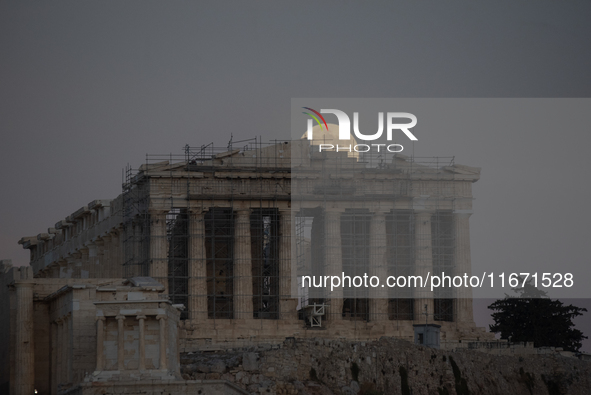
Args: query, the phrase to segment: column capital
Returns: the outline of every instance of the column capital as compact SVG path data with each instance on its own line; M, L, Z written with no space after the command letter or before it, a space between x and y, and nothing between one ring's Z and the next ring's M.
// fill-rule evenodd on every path
M135 317L137 318L135 319L140 320L145 320L147 317L144 315L139 315Z
M104 316L97 316L96 319L97 323L99 321L104 321L102 322L106 321L106 317Z
M473 213L473 211L471 210L456 210L452 213L455 217L464 218L469 218Z
M326 209L325 209L323 213L323 215L325 218L326 219L340 220L341 217L344 212L344 210Z
M432 216L434 215L434 211L426 210L415 210L414 213L415 221L422 222L426 223L426 222L430 221Z
M336 213L341 214L345 212L345 208L339 207L323 207L324 214L325 213Z
M171 209L167 208L150 208L149 207L148 212L150 215L164 215L169 213Z
M158 320L166 320L169 318L165 315L159 314L161 315L157 315L156 318Z
M114 318L119 321L120 320L124 320L126 318L125 315L118 315Z
M17 288L27 288L25 287L33 288L35 284L30 282L15 282L14 285Z
M433 216L431 215L435 214L435 210L421 209L415 209L413 211L415 215L422 215L427 216L425 215Z
M189 214L196 215L205 215L209 210L205 208L201 207L189 207L187 210Z
M284 222L291 221L293 216L294 217L295 217L295 213L294 213L289 209L279 209L278 212L278 216L281 222L282 221Z

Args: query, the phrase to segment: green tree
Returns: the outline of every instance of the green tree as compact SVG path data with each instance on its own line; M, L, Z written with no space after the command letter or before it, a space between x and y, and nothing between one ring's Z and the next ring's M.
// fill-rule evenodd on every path
M503 299L498 300L487 307L494 311L492 317L495 323L489 327L491 332L500 333L502 339L509 339L513 342L520 342L533 341L535 347L549 346L562 348L569 351L578 351L582 345L582 340L588 338L579 330L574 328L572 319L583 314L587 309L569 305L565 305L560 301L547 298L546 293L533 286L530 279L520 288L513 289L517 296L507 296Z

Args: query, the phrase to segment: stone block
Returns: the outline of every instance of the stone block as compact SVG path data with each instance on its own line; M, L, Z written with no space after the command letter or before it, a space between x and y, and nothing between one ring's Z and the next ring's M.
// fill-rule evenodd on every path
M213 360L210 366L210 370L211 372L220 373L224 373L226 370L226 364L221 360Z
M245 352L247 353L243 353L243 360L242 364L245 371L258 371L259 369L259 356L257 353L251 352Z

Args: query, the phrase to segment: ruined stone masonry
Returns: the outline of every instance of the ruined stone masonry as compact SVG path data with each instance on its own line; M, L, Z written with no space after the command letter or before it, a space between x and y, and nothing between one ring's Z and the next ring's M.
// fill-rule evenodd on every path
M187 381L182 378L178 354L253 347L259 344L281 345L286 338L355 341L375 341L383 337L413 341L413 323L441 325L441 347L449 350L469 341L489 341L492 336L474 325L470 289L392 290L371 294L344 289L329 294L301 288L301 274L368 273L379 276L436 273L471 273L469 219L472 212L472 183L479 180L481 169L455 164L452 158L411 158L399 154L379 157L333 152L316 152L306 140L263 143L255 139L219 149L210 144L199 148L187 147L182 156L150 157L137 170L127 169L121 195L113 199L94 200L36 236L24 237L18 242L30 252L30 267L13 268L5 261L1 271L1 303L3 343L0 374L0 392L14 394L94 394L101 387L109 394L147 382L160 383L172 394L207 388L210 393L245 393L240 380L212 377ZM319 325L312 325L310 312L315 304L322 307L314 317Z
M438 350L391 338L365 342L342 340L312 339L298 340L291 338L278 345L264 344L253 347L212 352L198 352L181 354L182 376L190 380L201 379L222 379L233 383L252 394L288 395L339 394L351 395L360 394L411 394L415 395L446 394L506 394L519 395L588 394L591 387L591 362L565 357L558 353L540 354L533 348L526 354L504 347L488 353L466 349L448 350Z

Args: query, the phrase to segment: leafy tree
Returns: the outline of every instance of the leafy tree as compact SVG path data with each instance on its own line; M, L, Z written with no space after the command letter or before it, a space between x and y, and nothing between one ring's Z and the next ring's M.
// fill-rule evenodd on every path
M520 288L512 289L518 296L508 296L494 302L488 308L494 311L492 317L495 323L489 327L491 332L500 333L502 339L508 339L513 342L520 342L533 341L535 347L549 346L562 348L569 351L578 351L582 345L582 340L588 338L579 330L575 329L572 319L587 311L587 309L569 305L565 305L560 301L547 298L546 293L533 286L530 279Z

